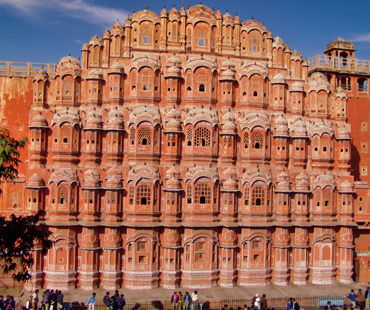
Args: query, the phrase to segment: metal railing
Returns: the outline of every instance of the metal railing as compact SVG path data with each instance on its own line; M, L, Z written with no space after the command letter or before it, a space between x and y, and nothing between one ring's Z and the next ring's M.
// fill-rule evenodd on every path
M308 60L309 68L310 71L316 69L338 70L355 72L364 73L370 73L370 61L368 60L353 59L337 57L333 57L324 55L316 55L316 56Z
M48 74L52 79L55 75L55 69L56 65L51 63L40 63L22 62L0 61L0 76L15 77L30 77L35 76L36 73L43 68Z
M216 301L209 300L211 301L204 300L199 303L199 310L219 310L223 308L226 303L228 309L238 310L238 308L243 309L246 304L249 308L252 303L252 298L247 299L227 299ZM322 309L323 307L320 302L325 301L332 301L332 305L336 305L336 301L343 300L342 297L334 296L299 297L294 297L299 304L301 309ZM124 306L123 310L172 310L172 304L168 301L164 302L160 301L153 301L150 303L129 303ZM267 305L268 309L282 310L286 310L286 304L289 299L285 297L283 298L275 298L267 299ZM88 308L85 304L75 303L71 303L70 310L85 310ZM96 305L94 310L107 310L106 305ZM193 305L191 304L188 310L193 310ZM181 310L185 310L183 305Z

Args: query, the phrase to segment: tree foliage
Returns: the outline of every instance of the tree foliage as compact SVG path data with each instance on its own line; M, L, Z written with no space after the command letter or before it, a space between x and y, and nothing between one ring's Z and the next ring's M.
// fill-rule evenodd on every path
M8 217L0 217L0 266L4 274L11 274L14 279L19 282L25 282L31 278L30 270L34 262L33 252L37 243L44 255L51 247L53 242L49 240L51 233L44 225L39 223L40 219L44 216L44 211L40 210L37 214L28 216L16 216L13 214ZM20 156L19 150L23 148L27 142L27 138L23 138L19 141L11 137L9 130L2 128L0 131L0 176L5 180L11 180L17 177L18 173L17 168L20 162L19 156Z
M12 274L13 279L19 282L24 282L31 279L30 269L35 261L32 253L36 244L41 248L42 254L46 254L48 250L52 247L52 242L49 238L51 233L44 224L39 224L40 218L44 215L44 211L40 210L36 215L24 216L18 216L12 215L8 218L0 217L0 266L5 274Z
M23 148L27 142L27 138L23 138L19 141L11 137L8 129L2 128L0 131L0 174L4 179L11 180L15 178L18 174L17 167L20 162L19 155L19 149Z

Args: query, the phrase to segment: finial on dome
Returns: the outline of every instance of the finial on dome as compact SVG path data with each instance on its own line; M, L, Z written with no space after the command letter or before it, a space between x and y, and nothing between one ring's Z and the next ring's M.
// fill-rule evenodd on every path
M238 16L238 12L236 12L236 16Z
M187 8L190 9L190 4L188 4Z
M117 23L119 23L119 19L117 17Z
M214 7L212 8L213 12L215 11Z
M44 69L44 64L42 64L41 69Z
M182 1L182 8L184 8L184 1Z
M252 13L252 19L254 22L254 15Z
M263 21L263 25L265 26L265 21Z
M133 13L135 13L135 9L133 9Z
M202 1L200 1L200 4L202 4Z
M79 54L78 59L80 62L80 56Z
M71 56L71 52L69 50L69 56Z
M228 13L228 9L226 9L227 14Z
M175 2L173 5L173 8L175 8Z

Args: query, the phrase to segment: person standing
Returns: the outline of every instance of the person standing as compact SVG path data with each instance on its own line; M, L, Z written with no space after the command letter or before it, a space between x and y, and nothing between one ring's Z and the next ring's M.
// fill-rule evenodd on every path
M286 310L292 310L293 306L292 298L288 298L290 299L288 300L286 306Z
M109 295L111 294L108 292L106 292L106 294L103 299L103 302L106 308L106 310L110 310L111 299Z
M188 310L189 309L190 301L191 303L191 298L188 292L187 291L184 297L184 310Z
M179 292L177 306L177 310L182 310L182 306L184 301L184 298L181 292Z
M267 303L266 294L263 294L262 299L261 297L260 304L261 310L266 310L267 308Z
M124 294L121 294L121 296L118 301L118 306L120 310L124 310L123 309L126 304L125 297L124 299Z
M174 293L171 297L172 310L177 310L177 306L178 298L177 292L174 292Z
M292 304L292 309L295 310L300 310L300 306L298 302L296 302L295 298L292 298L293 306Z
M365 299L365 309L368 310L369 310L370 302L370 287L367 287L367 288L364 295Z
M191 296L191 297L193 304L193 310L198 310L199 304L198 298L198 294L197 291L194 291Z
M356 300L357 296L354 292L354 290L353 288L348 296L347 296L350 300L352 305L352 309L356 309Z
M39 299L38 295L39 291L37 288L34 293L32 295L32 308L33 310L37 310L39 308L37 308L39 300Z
M357 295L357 299L360 310L364 310L365 306L365 298L363 292L362 294L362 289L359 289Z
M57 306L58 310L62 310L64 307L64 295L63 295L61 290L59 290L57 297Z
M0 308L1 310L5 310L4 303L4 299L3 295L0 295Z
M93 292L92 296L90 296L88 300L86 305L87 305L89 310L94 310L96 305L96 299L95 301L96 294L97 293Z
M260 310L260 299L258 296L255 300L254 305L254 309L256 310Z

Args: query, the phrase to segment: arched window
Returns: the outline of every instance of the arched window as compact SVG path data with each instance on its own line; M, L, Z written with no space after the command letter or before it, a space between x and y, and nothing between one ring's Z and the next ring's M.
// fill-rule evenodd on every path
M132 185L130 185L129 190L129 204L132 205L133 205L134 201L134 186Z
M188 185L187 192L187 203L190 204L192 203L192 186L190 185Z
M252 148L255 149L262 149L263 147L263 138L262 133L258 132L257 132L253 134L252 143Z
M151 130L148 128L140 128L139 131L139 142L138 140L139 145L151 145Z
M204 127L200 127L195 130L195 146L200 146L209 147L210 145L210 139L211 133L210 135L210 130Z
M249 187L246 187L245 190L244 200L244 204L247 206L249 206Z
M199 92L205 92L205 85L204 84L200 84L199 87Z
M211 200L211 189L209 185L202 183L200 184L198 184L195 189L195 203L198 204L210 204Z
M58 203L61 204L67 204L68 202L68 187L64 185L60 185L58 189Z
M244 142L243 140L244 144L244 148L246 148L246 150L249 146L249 132L245 132L244 135Z
M151 194L151 190L149 186L147 185L139 185L137 189L137 204L140 205L149 205L150 203Z
M187 140L187 145L190 146L192 145L192 136L193 130L190 128L188 128L187 131L187 138L188 142Z
M265 204L265 191L264 187L260 186L257 186L253 188L252 195L252 205L255 206L264 206Z
M331 202L332 198L331 190L328 188L326 188L323 193L323 204L326 208L327 207L331 206Z

